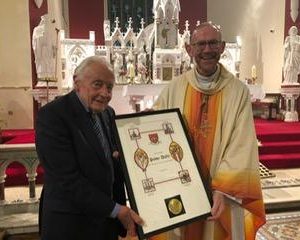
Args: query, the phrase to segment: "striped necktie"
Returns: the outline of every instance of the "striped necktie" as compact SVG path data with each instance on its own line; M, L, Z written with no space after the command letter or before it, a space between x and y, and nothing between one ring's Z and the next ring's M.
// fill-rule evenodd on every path
M97 114L91 114L91 120L93 128L103 148L105 155L105 157L107 160L111 169L112 175L113 177L113 171L112 156L111 149L109 143L109 142L103 128L106 126L102 126L101 120Z

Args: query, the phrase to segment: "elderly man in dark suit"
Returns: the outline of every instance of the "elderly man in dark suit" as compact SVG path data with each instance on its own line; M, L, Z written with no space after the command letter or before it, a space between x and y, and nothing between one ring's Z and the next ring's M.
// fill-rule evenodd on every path
M40 109L38 113L36 128L36 145L39 158L45 171L44 193L41 206L41 240L114 240L118 239L118 235L125 236L127 231L127 235L135 236L135 224L142 224L142 219L132 210L126 206L123 179L114 137L116 133L113 109L108 106L112 96L112 91L114 84L114 76L110 68L101 58L94 56L85 59L76 69L74 75L74 91L49 103Z

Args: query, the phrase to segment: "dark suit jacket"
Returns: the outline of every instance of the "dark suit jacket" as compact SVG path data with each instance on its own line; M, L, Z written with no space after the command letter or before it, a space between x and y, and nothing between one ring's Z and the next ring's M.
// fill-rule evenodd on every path
M75 239L90 239L86 236L91 236L91 239L109 239L108 235L112 236L111 231L116 232L124 236L125 233L120 224L116 219L112 220L109 216L117 202L124 205L126 201L124 190L123 177L118 159L113 159L114 171L114 184L112 181L111 169L104 153L105 149L103 149L93 129L89 115L73 90L72 92L49 103L40 109L37 116L36 133L36 145L38 156L45 171L44 184L44 194L42 208L42 239L62 239L67 240L75 235ZM105 111L98 115L104 124L112 151L116 149L115 138L116 131L114 119L114 111L109 106ZM59 235L53 235L53 231L61 232ZM70 230L74 235L70 236Z

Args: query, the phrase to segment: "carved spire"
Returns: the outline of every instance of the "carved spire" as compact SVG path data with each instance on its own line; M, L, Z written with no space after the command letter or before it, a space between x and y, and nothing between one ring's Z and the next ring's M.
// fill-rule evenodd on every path
M189 21L187 19L185 22L185 31L189 31Z
M132 22L133 24L132 17L129 17L128 24L128 29L132 28Z
M144 23L145 25L144 18L141 18L140 25L141 23L141 29L144 29Z
M119 27L119 22L120 24L119 19L119 17L116 17L115 22L115 28L118 29Z

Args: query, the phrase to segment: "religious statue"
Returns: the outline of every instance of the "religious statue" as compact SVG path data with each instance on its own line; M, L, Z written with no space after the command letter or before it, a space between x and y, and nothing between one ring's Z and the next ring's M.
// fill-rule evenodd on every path
M56 68L57 46L57 37L58 33L54 25L55 21L51 22L47 14L42 16L41 15L41 20L39 24L35 27L33 31L32 42L32 47L34 52L36 69L37 76L38 80L42 80L55 81L56 79Z
M135 71L134 60L132 52L132 50L129 50L129 52L126 58L127 66L127 73L128 83L134 83L136 75Z
M105 39L109 37L110 35L110 30L111 32L110 27L110 21L106 19L106 21L105 19L103 24L104 26L103 30L104 28L104 35Z
M298 84L298 76L300 72L300 36L296 34L298 34L298 30L296 26L292 26L289 30L289 36L286 37L284 44L284 65L283 69L284 75L284 80L283 84Z
M116 51L114 58L114 63L113 65L114 69L114 73L116 81L116 83L120 84L124 83L123 76L124 78L123 69L123 58L121 54L117 52Z
M146 64L146 55L144 51L142 51L138 56L137 70L138 74L138 80L137 78L138 82L136 83L145 83L147 82L147 78L148 72Z
M191 68L191 59L187 52L185 48L183 48L182 58L181 73L183 73L187 71Z

